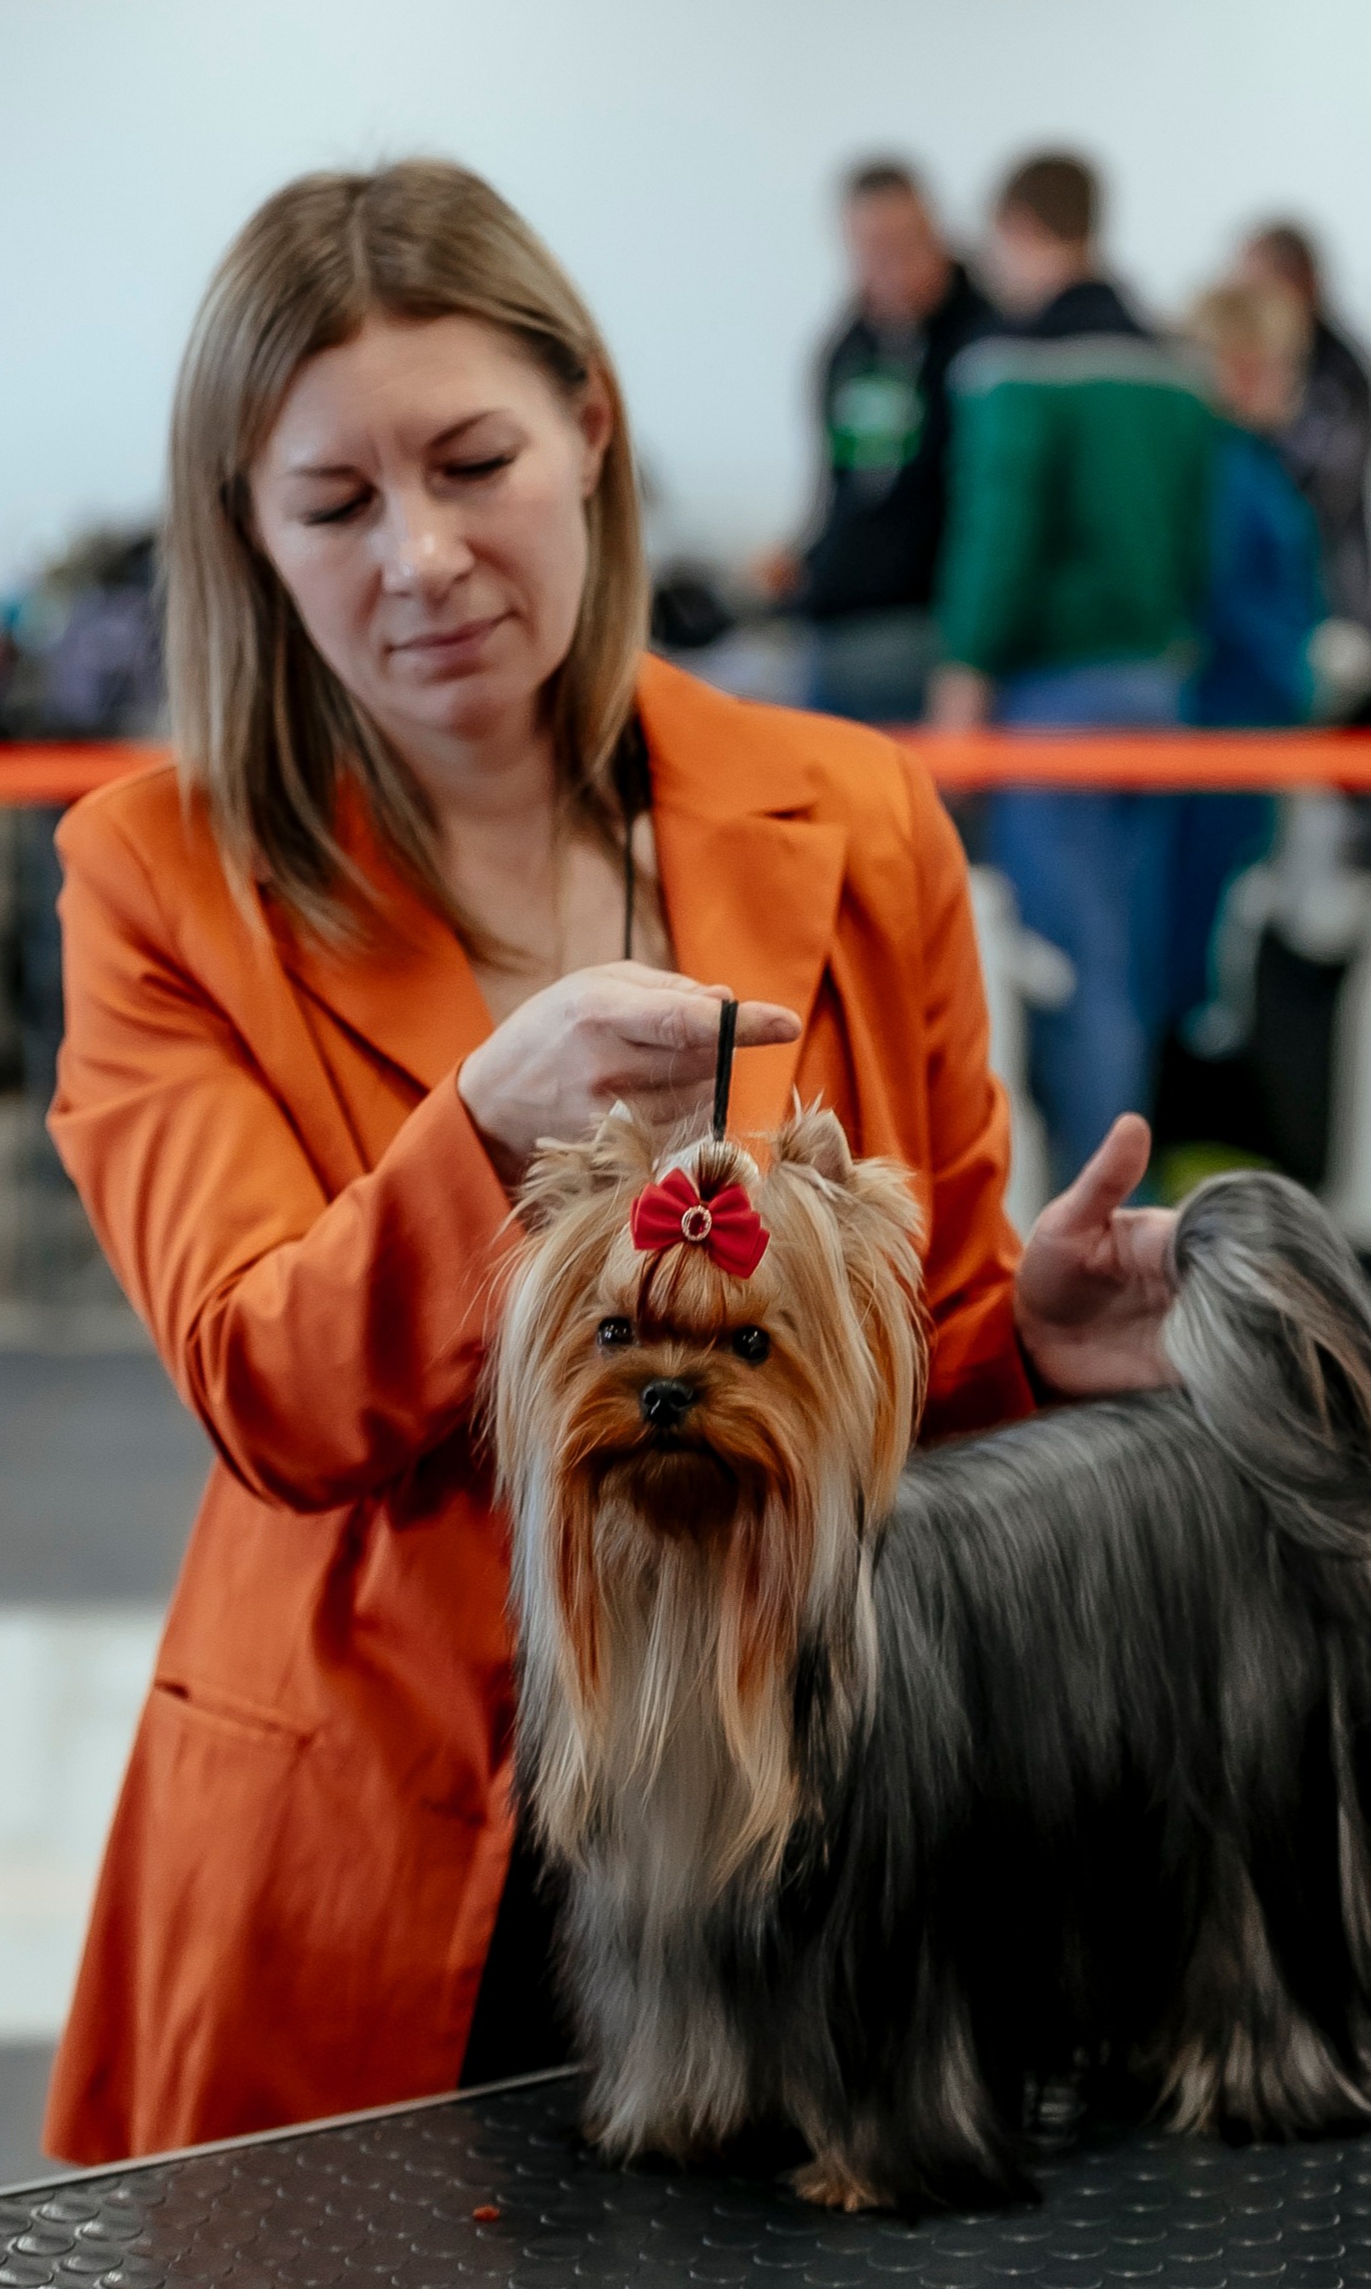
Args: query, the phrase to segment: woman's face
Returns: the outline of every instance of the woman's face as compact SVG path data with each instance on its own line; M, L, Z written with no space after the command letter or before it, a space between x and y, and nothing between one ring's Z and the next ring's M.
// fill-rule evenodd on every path
M1217 350L1213 359L1218 396L1226 408L1243 425L1264 433L1277 433L1295 417L1300 393L1300 374L1293 359L1258 347L1228 345Z
M612 420L607 395L595 378L573 405L507 336L478 320L451 316L414 323L374 316L354 339L309 360L298 372L249 477L256 532L320 654L401 750L444 734L480 739L529 714L537 694L570 649L587 572L586 501L595 489Z

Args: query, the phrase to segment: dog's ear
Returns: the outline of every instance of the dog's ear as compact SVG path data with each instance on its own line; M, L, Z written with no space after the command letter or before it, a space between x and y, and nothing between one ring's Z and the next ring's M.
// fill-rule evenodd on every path
M883 1229L891 1256L903 1261L903 1250L912 1250L916 1261L926 1233L926 1218L908 1171L893 1160L872 1157L854 1163L848 1190L851 1198L871 1221Z
M896 1162L877 1158L854 1160L844 1130L835 1113L819 1104L801 1108L798 1104L795 1113L775 1137L773 1151L775 1164L809 1171L840 1189L850 1202L889 1227L898 1253L903 1246L918 1246L925 1222L906 1173Z
M590 1144L591 1159L595 1182L602 1189L612 1186L640 1188L652 1179L659 1149L651 1131L626 1105L618 1101L603 1119Z
M618 1103L604 1118L591 1138L572 1143L548 1139L540 1142L520 1190L518 1202L519 1215L529 1229L540 1229L578 1201L590 1195L630 1185L640 1186L650 1180L653 1168L653 1146L649 1133L627 1108Z
M776 1164L809 1168L829 1182L842 1187L850 1186L854 1171L854 1163L842 1126L835 1113L817 1103L807 1108L799 1108L774 1139L774 1157Z

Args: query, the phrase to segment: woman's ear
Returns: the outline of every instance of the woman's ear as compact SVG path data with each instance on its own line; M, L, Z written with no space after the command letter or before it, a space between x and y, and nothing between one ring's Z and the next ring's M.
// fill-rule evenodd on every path
M582 498L589 501L598 487L603 462L614 428L614 411L608 387L600 367L592 366L581 393L577 417L583 440Z

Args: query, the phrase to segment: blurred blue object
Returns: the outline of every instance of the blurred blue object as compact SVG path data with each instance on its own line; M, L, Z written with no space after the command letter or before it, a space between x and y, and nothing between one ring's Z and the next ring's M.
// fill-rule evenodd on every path
M1318 526L1313 512L1287 473L1275 445L1250 431L1226 424L1217 439L1212 479L1210 581L1204 625L1205 657L1185 697L1186 719L1205 727L1288 727L1308 721L1315 692L1308 651L1313 632L1326 615Z

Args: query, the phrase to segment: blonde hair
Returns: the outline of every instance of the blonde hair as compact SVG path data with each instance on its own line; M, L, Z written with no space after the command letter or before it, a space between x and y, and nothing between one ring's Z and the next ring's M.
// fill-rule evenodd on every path
M228 875L241 895L254 879L310 930L329 939L348 936L366 882L338 840L335 812L341 776L359 780L380 838L396 862L472 947L499 954L456 908L440 872L435 815L419 782L313 647L276 572L253 540L247 475L303 362L354 337L372 313L419 321L457 314L485 321L515 340L570 402L598 374L614 416L597 488L587 505L588 569L572 644L547 693L563 802L605 838L619 831L613 780L615 749L632 710L637 657L644 637L646 591L632 450L621 393L601 335L575 289L531 229L483 179L449 163L412 161L369 174L320 173L297 179L265 202L227 251L204 297L181 368L173 410L166 536L167 662L172 729L184 782L203 791Z
M1307 353L1309 334L1308 311L1293 289L1274 283L1267 285L1232 283L1210 290L1193 305L1184 330L1197 345L1212 355L1258 355L1296 367Z

